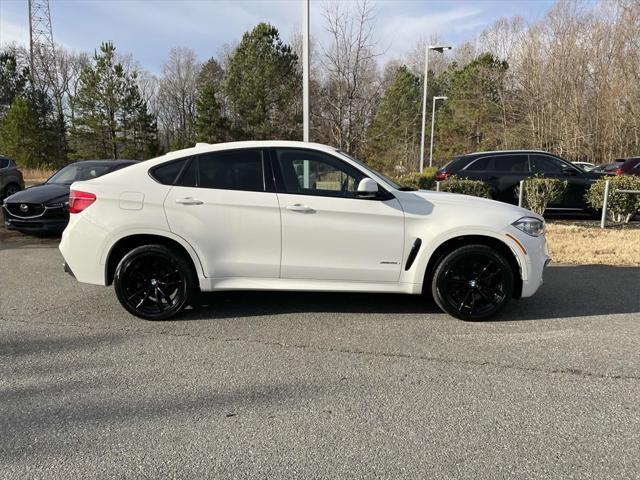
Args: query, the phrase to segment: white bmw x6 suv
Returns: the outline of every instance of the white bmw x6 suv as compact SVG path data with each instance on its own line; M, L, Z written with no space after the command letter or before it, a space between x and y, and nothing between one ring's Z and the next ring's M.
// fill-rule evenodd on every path
M82 282L106 286L113 283L119 301L132 315L151 320L167 319L184 309L198 291L245 290L335 291L420 294L431 293L439 307L455 317L467 320L482 320L499 312L511 298L531 297L542 283L543 268L549 260L542 217L512 205L468 196L430 191L408 191L374 170L335 148L318 144L283 141L254 141L211 145L204 144L168 154L89 181L73 183L69 202L70 220L59 246L66 262L65 269Z

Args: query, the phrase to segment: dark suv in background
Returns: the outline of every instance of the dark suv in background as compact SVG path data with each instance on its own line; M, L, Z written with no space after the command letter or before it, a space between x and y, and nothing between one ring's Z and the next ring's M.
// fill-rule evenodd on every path
M541 151L524 151L508 151L478 152L456 157L446 165L437 171L435 179L441 181L453 175L458 177L484 181L491 186L494 199L508 203L517 204L516 188L521 180L539 174L549 178L559 178L568 182L568 187L563 197L549 206L547 210L566 211L590 211L584 199L585 192L591 184L601 177L602 173L587 172L560 157Z
M14 162L5 156L0 155L0 201L9 196L25 188L24 185L23 175Z

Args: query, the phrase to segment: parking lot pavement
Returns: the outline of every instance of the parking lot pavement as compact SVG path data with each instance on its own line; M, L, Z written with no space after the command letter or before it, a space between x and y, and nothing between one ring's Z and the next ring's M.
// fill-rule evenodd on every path
M150 323L129 316L118 305L112 289L79 284L63 273L56 240L6 235L0 238L0 478L268 478L639 478L640 463L640 268L553 266L547 271L543 288L534 298L513 302L495 322L467 323L450 318L419 297L383 295L272 293L230 293L205 295L200 306L174 321Z

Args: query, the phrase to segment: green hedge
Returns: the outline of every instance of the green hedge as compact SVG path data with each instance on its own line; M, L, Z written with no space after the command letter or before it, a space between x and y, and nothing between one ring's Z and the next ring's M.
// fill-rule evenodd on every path
M440 191L445 192L457 193L467 195L491 199L492 195L491 187L483 181L460 178L455 176L451 176L447 180L440 182Z
M596 182L591 185L584 198L593 209L600 210L603 208L605 184L606 180L610 180L610 187L608 201L608 213L613 221L628 223L640 210L640 194L624 193L617 192L617 190L640 190L640 177L628 175L612 175L601 178Z
M435 189L436 180L435 179L437 168L425 168L422 173L415 172L407 174L394 178L395 182L402 186L412 187L417 189L430 190Z

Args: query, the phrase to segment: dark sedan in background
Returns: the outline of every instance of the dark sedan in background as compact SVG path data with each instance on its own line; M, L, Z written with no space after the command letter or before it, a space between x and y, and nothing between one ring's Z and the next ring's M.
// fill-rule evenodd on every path
M517 204L516 190L520 181L540 173L549 178L559 178L568 182L568 187L563 197L548 207L548 211L590 211L584 199L585 191L604 174L595 172L587 172L561 158L546 152L538 151L515 150L511 151L479 152L456 157L436 173L436 179L441 181L453 175L464 178L484 181L491 186L494 199L508 203Z
M94 179L137 162L130 160L91 160L73 163L64 167L48 179L45 183L33 186L25 190L17 192L4 200L3 207L6 227L11 230L15 230L27 233L59 233L66 227L69 218L68 209L68 201L71 184L76 181L84 181Z

